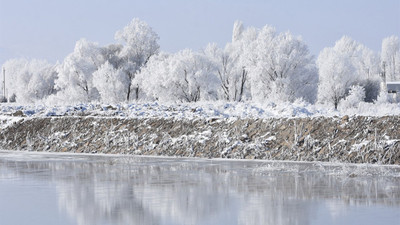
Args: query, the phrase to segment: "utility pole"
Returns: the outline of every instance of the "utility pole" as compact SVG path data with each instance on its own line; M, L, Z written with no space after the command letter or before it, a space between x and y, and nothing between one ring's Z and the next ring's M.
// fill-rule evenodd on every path
M382 73L383 81L385 84L386 86L386 62L384 61L382 62L383 72Z
M384 60L382 63L382 67L383 71L381 72L382 82L381 90L384 90L385 92L389 91L387 90L386 75L386 63Z
M5 91L6 93L5 89L6 91L5 80L5 69L3 66L3 98L6 98L6 94Z

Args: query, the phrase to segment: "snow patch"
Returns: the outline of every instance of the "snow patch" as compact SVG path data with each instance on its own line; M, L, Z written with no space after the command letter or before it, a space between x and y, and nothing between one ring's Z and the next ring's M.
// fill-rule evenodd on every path
M7 116L40 117L63 116L112 116L132 118L167 118L184 119L209 118L224 119L234 123L238 119L252 118L256 119L305 117L317 117L321 116L330 117L336 116L341 117L345 115L379 116L396 115L400 115L400 104L386 104L360 103L358 108L347 108L339 111L327 108L325 105L314 105L301 101L297 101L293 103L279 103L279 104L268 102L263 104L251 102L244 103L240 102L234 102L230 103L222 102L173 103L165 103L161 104L157 102L141 103L119 104L108 105L106 104L82 104L67 106L26 105L20 105L13 103L0 104L0 115Z

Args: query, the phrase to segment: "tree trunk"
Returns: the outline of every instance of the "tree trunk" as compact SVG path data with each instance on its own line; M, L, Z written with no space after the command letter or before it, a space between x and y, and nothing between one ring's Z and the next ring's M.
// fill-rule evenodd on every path
M131 89L130 86L129 86L127 94L127 100L129 103Z
M137 101L139 98L139 87L138 85L135 89L135 97Z

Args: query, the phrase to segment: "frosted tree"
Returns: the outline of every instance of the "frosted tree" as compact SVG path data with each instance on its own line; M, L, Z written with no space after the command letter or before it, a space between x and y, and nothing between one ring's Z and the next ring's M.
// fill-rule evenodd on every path
M68 103L73 103L88 102L99 99L99 94L97 90L93 85L93 74L105 61L103 49L96 43L89 42L85 39L81 39L76 44L73 52L65 58L62 64L57 67L58 77L56 81L56 88L60 91L56 94L58 98Z
M57 76L54 66L50 64L44 60L38 60L34 59L29 61L25 59L12 59L7 61L3 66L6 69L7 73L6 85L9 99L14 95L18 103L34 103L43 99L50 95L55 93L54 82Z
M250 56L257 47L253 44L257 38L258 33L257 29L252 27L244 29L242 21L236 21L233 26L232 39L231 43L226 44L225 48L220 49L214 44L208 45L205 51L206 56L213 61L217 70L217 75L220 84L219 93L219 98L228 101L242 101L246 99L251 99L249 76L249 65L253 63L253 62Z
M398 37L396 36L391 36L384 39L383 38L382 45L381 59L382 61L382 69L385 74L387 80L390 81L400 81L400 41Z
M356 83L364 88L366 95L365 101L372 102L376 99L379 93L381 80L380 73L379 56L374 52L370 49L363 45L346 36L344 36L335 44L334 49L340 54L344 55L347 59L355 68L355 72L351 75L354 79L354 83Z
M125 73L120 69L115 69L113 65L107 62L101 66L97 71L93 73L93 84L95 88L99 91L102 102L109 103L115 103L122 102L126 100L126 95L127 87L129 84L129 78L126 73Z
M213 62L216 69L216 73L220 83L220 91L219 98L228 101L242 101L245 94L247 90L248 77L248 73L242 61L242 50L241 45L237 42L233 43L230 43L226 45L225 49L220 49L214 44L209 44L205 50L205 55Z
M359 69L360 76L362 79L366 79L375 80L380 79L380 74L381 70L380 65L380 58L378 54L377 54L373 51L365 46L361 44L359 44L359 52L357 57L358 61L357 64L358 71Z
M333 104L336 110L339 103L348 93L350 86L357 84L363 86L366 93L366 101L374 101L377 97L379 93L379 85L380 81L379 76L379 60L377 55L363 45L351 39L350 37L345 36L336 42L334 47L324 49L320 54L317 61L320 77L318 92L318 101L320 102Z
M55 81L58 76L55 66L51 64L44 60L32 60L30 63L31 67L33 67L36 69L30 69L32 72L32 76L29 82L28 89L32 94L30 94L31 98L33 97L35 102L47 98L47 97L56 93L55 85Z
M380 72L379 63L379 57L371 50L347 36L344 36L336 42L334 47L333 47L336 52L345 56L346 56L356 69L356 74L352 75L358 77L356 78L360 80L369 79L375 79L379 77L379 70Z
M89 42L84 39L77 42L73 53L67 56L61 65L58 66L57 70L59 77L56 82L56 86L59 91L52 101L63 101L69 103L88 102L101 99L105 101L122 101L121 95L125 95L124 100L130 101L132 89L138 98L139 89L136 82L134 81L135 75L147 62L151 56L158 52L159 46L157 42L158 38L157 34L144 22L134 18L131 23L115 34L115 39L124 44L113 44L105 47L101 47L96 43ZM116 94L116 88L120 88L120 93ZM110 90L106 90L108 85ZM102 90L100 94L98 88ZM95 81L92 79L100 79Z
M277 34L274 28L270 26L264 26L259 32L254 28L249 28L243 31L240 41L245 42L244 57L245 67L248 71L251 84L251 94L253 99L260 101L268 99L276 101L293 101L297 98L303 98L312 102L314 101L318 78L313 59L306 44L299 37L295 37L288 32Z
M376 100L379 94L382 80L381 78L380 59L378 55L370 49L364 46L365 45L360 45L360 54L357 68L360 75L360 79L359 84L364 88L365 92L365 102L372 102Z
M139 89L138 82L134 81L136 75L140 70L148 61L152 55L156 54L159 50L159 46L158 42L159 38L158 36L147 23L135 18L126 26L121 30L116 32L115 37L116 40L124 44L121 50L118 55L122 60L123 64L119 67L128 75L128 83L126 93L126 100L130 101L132 97L132 90L135 94L135 98L138 99L139 97Z
M273 47L273 52L271 56L270 55L271 61L270 67L274 68L275 71L269 70L269 75L272 75L270 80L274 81L276 89L274 93L288 101L293 101L298 98L303 98L310 102L314 102L316 97L315 92L316 94L318 80L318 76L313 57L309 52L308 47L299 37L295 37L287 31L286 33L282 33L277 36L272 43Z
M106 62L110 63L114 68L123 68L125 62L124 62L122 58L119 57L119 55L123 48L123 46L119 44L110 44L110 45L103 47L103 56Z
M332 104L336 110L339 104L339 103L346 95L347 88L356 81L356 77L352 76L356 73L356 69L347 56L339 53L331 48L325 48L319 55L317 61L317 65L319 69L319 73L320 77L319 79L318 94L318 102Z
M163 52L159 53L159 54L152 56L146 65L141 70L136 77L136 82L138 82L146 96L148 98L151 100L157 100L168 101L175 100L171 93L173 92L172 88L169 84L171 63L173 55Z
M232 43L233 43L240 40L244 29L243 24L243 22L241 21L235 21L233 28L232 37Z
M203 54L194 52L190 50L183 50L179 52L171 55L163 53L151 58L147 65L138 76L138 78L146 94L154 99L162 101L196 102L202 100L216 100L216 87L218 81L215 75L215 69L211 61Z
M10 59L3 64L3 69L4 67L7 75L5 81L6 79L5 87L6 85L6 94L7 99L9 99L13 96L13 100L15 100L15 96L18 94L19 96L22 89L23 92L25 88L28 84L31 77L31 75L28 70L27 72L29 61L25 59Z

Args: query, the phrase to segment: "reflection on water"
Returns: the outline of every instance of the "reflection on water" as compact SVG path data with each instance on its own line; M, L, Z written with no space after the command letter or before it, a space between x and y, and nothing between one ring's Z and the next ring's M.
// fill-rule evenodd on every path
M4 152L0 152L0 188L5 185L24 185L32 188L44 186L55 189L58 213L65 213L74 224L278 224L334 224L339 222L343 224L354 224L354 221L373 224L383 221L387 224L396 224L400 219L400 167L353 165L346 164L294 163L256 161L233 161L151 158L142 157L73 155ZM0 209L5 208L6 202L0 202ZM7 194L17 196L23 193L16 192ZM22 212L8 212L16 215Z

